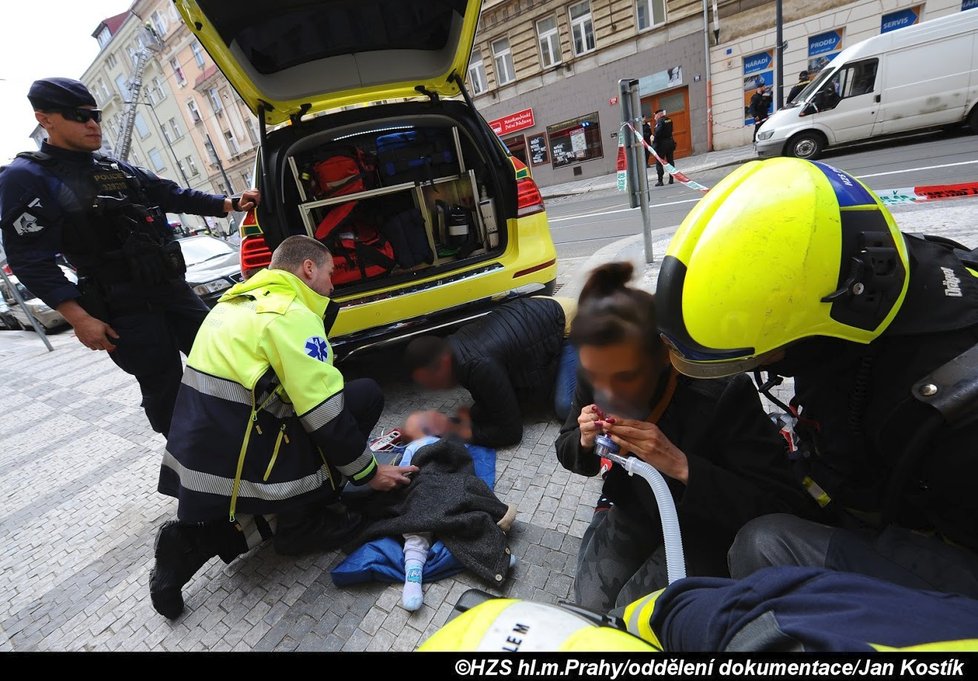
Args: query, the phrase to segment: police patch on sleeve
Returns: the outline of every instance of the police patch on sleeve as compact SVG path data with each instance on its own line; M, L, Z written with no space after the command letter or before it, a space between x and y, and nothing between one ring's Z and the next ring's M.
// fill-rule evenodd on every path
M305 342L305 350L307 355L314 359L324 362L329 361L329 345L325 339L317 336L309 337Z
M36 217L29 212L25 212L21 215L12 221L12 225L17 234L22 236L26 234L39 232L43 230L44 226L39 223ZM41 207L41 201L36 198L28 204L27 208L37 208Z

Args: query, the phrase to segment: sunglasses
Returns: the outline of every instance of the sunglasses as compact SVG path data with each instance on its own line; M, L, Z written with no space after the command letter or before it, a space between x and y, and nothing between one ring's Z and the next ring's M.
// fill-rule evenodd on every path
M100 124L102 117L102 110L98 109L74 108L69 109L58 109L57 112L61 114L66 120L82 123L86 123L90 120Z

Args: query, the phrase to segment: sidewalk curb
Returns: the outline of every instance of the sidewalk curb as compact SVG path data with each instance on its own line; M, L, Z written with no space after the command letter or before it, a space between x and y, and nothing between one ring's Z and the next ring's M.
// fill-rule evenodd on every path
M626 260L631 261L633 265L635 276L640 276L646 267L644 248L644 235L640 233L623 237L599 249L578 267L575 274L560 291L561 296L577 299L584 284L591 271L601 265L611 262ZM662 227L652 230L652 238L654 242L670 236L678 229L679 225Z

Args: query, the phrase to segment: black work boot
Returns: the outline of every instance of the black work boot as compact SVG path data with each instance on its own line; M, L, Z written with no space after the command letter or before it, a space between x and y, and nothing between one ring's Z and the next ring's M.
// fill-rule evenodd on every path
M670 175L668 183L669 184L671 185L674 184L674 180L673 176Z
M284 555L300 555L309 553L330 551L339 548L354 537L361 527L363 519L359 513L349 509L340 502L327 505L306 506L298 510L278 514L274 546L277 553Z
M208 560L218 554L218 547L213 543L204 523L189 523L178 521L169 521L160 527L155 543L155 564L150 576L150 592L154 609L162 615L170 619L175 619L185 610L181 589Z

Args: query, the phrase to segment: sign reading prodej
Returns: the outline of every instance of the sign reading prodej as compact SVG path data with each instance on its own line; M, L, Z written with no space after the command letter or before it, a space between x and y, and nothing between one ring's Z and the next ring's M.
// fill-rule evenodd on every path
M834 58L842 48L843 29L836 29L831 31L808 37L808 74L812 78Z

